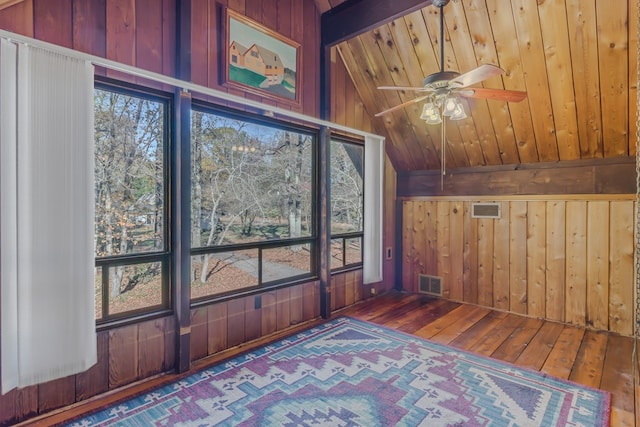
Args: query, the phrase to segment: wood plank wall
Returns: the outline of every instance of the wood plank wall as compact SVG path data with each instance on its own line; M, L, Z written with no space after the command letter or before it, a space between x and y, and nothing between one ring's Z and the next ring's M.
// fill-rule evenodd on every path
M629 335L633 333L634 293L634 200L631 196L585 195L581 196L518 196L485 198L437 197L426 200L407 200L403 202L402 267L403 286L407 291L418 292L418 274L442 276L444 298L577 325ZM501 219L472 219L471 210L473 201L494 201L501 205Z
M0 28L171 76L175 75L175 0L162 0L162 8L151 0L26 0L0 10ZM175 322L172 316L111 329L98 333L98 363L85 373L34 386L12 391L0 397L0 426L21 421L172 369L175 358ZM282 108L290 108L315 117L319 111L319 14L312 0L193 0L192 5L192 80L196 83L224 90L218 83L218 4L230 7L302 44L302 98L300 107L277 104ZM315 281L287 288L191 309L191 355L195 360L319 316L319 283ZM335 68L341 89L333 99L332 118L342 124L368 131L372 130L368 114L343 66L339 60ZM332 275L332 310L340 309L371 295L370 290L362 288L362 270L356 270ZM394 197L386 206L385 245L392 246L394 239ZM385 189L395 195L395 171L387 158ZM97 68L97 73L154 87L159 85ZM393 259L385 261L385 280L393 277ZM379 292L391 288L393 282L374 284ZM247 93L246 98L267 103L271 101ZM235 95L244 96L242 92L234 91Z

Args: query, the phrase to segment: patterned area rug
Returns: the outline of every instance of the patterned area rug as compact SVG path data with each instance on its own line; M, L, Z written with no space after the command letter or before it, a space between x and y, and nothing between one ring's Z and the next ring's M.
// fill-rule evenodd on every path
M138 426L360 426L609 426L610 394L433 343L372 324L343 317L233 359L166 386L74 422L72 426L96 426L115 425Z

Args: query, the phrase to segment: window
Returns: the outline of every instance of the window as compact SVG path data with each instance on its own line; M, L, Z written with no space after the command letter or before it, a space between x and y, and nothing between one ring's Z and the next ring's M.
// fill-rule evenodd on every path
M314 135L306 130L231 114L196 107L192 113L192 222L191 236L192 246L191 296L197 300L310 278L315 274L314 256L316 235L314 213Z
M331 218L331 270L345 268L362 264L363 214L364 199L363 170L364 148L362 144L345 140L332 139L330 148L331 158L330 194Z
M95 112L96 258L96 317L99 323L120 319L127 315L148 313L170 308L168 276L169 248L167 236L167 163L169 99L99 83L94 92Z

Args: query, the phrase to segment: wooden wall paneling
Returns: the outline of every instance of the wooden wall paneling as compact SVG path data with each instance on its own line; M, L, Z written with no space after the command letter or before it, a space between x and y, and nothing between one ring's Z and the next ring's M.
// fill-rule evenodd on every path
M336 64L336 72L331 84L333 93L334 97L331 102L332 117L335 122L339 124L346 124L346 113L345 108L347 107L346 102L345 86L346 86L348 78L346 71L342 65L343 64Z
M345 274L345 306L350 306L354 304L355 300L355 289L358 285L355 279L355 271L350 271Z
M332 311L345 307L346 293L346 273L338 273L340 274L333 275L331 280L332 284Z
M34 4L34 37L44 41L69 48L72 48L73 43L72 6L72 0L58 0L54 1L36 1Z
M277 299L275 291L261 293L261 304L262 308L261 313L261 332L263 336L277 331Z
M635 156L637 148L637 134L638 130L637 119L638 108L637 103L638 79L638 61L631 58L636 58L638 50L638 8L637 4L631 0L628 0L628 16L627 20L628 24L628 50L629 56L628 65L629 69L628 74L629 79L628 90L628 103L629 111L628 128L629 126L628 135L629 135L628 148L629 156Z
M487 8L481 3L473 2L465 6L466 20L470 22L469 29L475 55L478 59L478 63L500 64L496 49L496 43L486 42L491 39L492 25L490 21ZM509 114L508 104L493 101L486 103L489 109L493 130L499 149L500 162L510 164L519 163L519 159L514 132ZM483 82L483 87L497 89L505 89L501 78L493 78ZM510 78L511 70L505 68L506 74L506 78Z
M436 231L437 241L436 245L437 255L437 265L438 275L442 277L442 293L444 298L451 298L451 257L450 230L450 202L446 201L442 201L437 204L437 227Z
M478 225L478 304L487 307L493 307L494 279L493 275L494 271L494 220L490 219L477 219Z
M359 302L371 295L364 295L363 290L363 269L359 269L354 272L355 291L354 296L355 302ZM386 287L385 290L392 290L395 286L395 280L390 280L392 281L385 282Z
M292 287L291 286L290 299L290 323L291 325L299 323L303 320L303 285L297 285Z
M582 52L583 54L570 56L574 75L581 75L583 84L577 84L573 86L574 98L576 106L579 142L582 158L603 157L603 139L602 127L600 83L598 56L597 24L595 2L586 2L579 0L566 0L566 5L570 47L573 52Z
M336 118L336 112L339 107L336 101L338 95L336 88L336 81L338 73L343 72L347 73L344 63L338 56L338 48L334 46L335 47L330 48L328 57L324 59L329 61L330 85L329 89L330 93L330 99L331 103L329 115L329 119L333 122L337 123ZM325 114L326 112L321 113Z
M471 201L463 201L463 257L463 300L468 303L477 304L478 300L478 221L471 217Z
M6 422L8 426L14 421L22 420L37 415L38 411L38 386L29 386L29 387L13 389L3 395L0 395L0 422Z
M229 348L240 344L245 341L245 302L243 298L238 298L227 301L227 347Z
M140 361L138 368L139 369L138 376L141 378L147 378L163 371L163 363L165 355L165 336L164 332L165 322L165 318L160 318L140 323L138 331L138 340Z
M25 0L12 6L2 10L0 14L0 28L30 37L34 37L34 9L33 0Z
M569 41L566 7L563 1L547 1L538 4L538 12L547 70L553 77L548 80L551 102L555 135L557 141L559 160L570 160L580 158L580 147L578 136L576 110L571 63L567 59L572 57Z
M435 242L435 227L427 222L435 219L435 212L427 212L428 202L421 202L412 203L412 211L413 222L411 240L411 247L410 252L412 253L411 266L411 281L413 289L418 290L419 274L434 274L429 272L428 265L425 258L428 258L427 251L428 240L434 232L433 238Z
M204 357L208 355L208 346L207 342L208 336L208 309L205 307L200 307L191 310L190 350L191 356L191 360L194 361Z
M480 220L480 221L493 223L493 235L485 237L493 240L493 260L492 264L493 272L492 278L493 288L493 307L505 310L509 310L511 297L510 292L510 203L506 201L499 202L501 206L501 217L495 220L487 219Z
M566 268L565 311L565 321L572 324L585 325L586 301L586 261L587 251L586 246L587 216L586 201L571 200L566 202L567 231L566 232L566 256L567 264Z
M277 329L280 330L284 329L290 326L291 322L290 321L290 288L287 288L276 289L277 305L276 311L277 323Z
M552 114L552 107L549 92L549 85L544 54L544 47L540 30L540 25L537 4L526 0L513 0L511 3L522 65L526 73L524 74L528 96L527 100L531 109L531 117L539 156L541 161L551 161L558 160L558 150Z
M176 322L174 316L169 316L164 319L165 324L163 328L164 336L164 353L162 371L168 371L173 370L175 366L177 348L176 343Z
M43 413L74 403L76 394L75 375L65 377L44 383L38 385L38 412Z
M635 269L634 262L634 201L611 201L610 206L610 246L609 261L610 265L609 274L609 327L612 331L629 336L633 334L634 302L637 297L634 293L634 273Z
M528 87L525 81L524 74L525 66L519 54L518 36L512 13L504 13L504 2L500 0L486 0L493 34L500 34L501 43L496 43L496 49L499 60L499 65L507 71L502 77L505 89L527 91ZM527 163L539 161L538 152L535 139L530 109L531 102L526 100L518 103L509 103L508 107L516 140L516 145L520 163Z
M352 127L357 128L357 124L355 121L356 102L357 94L353 85L345 71L345 107L346 105L345 114L345 121L346 125Z
M109 387L109 333L105 331L97 332L97 363L84 372L80 373L75 376L76 380L76 400L80 401L107 391Z
M244 304L244 314L245 332L244 341L250 341L259 338L262 332L262 309L256 304L260 297L259 295L250 295L243 298Z
M628 124L629 118L628 95L628 68L627 11L627 7L607 7L606 3L596 2L598 45L598 57L600 72L600 93L601 109L604 113L602 117L604 152L605 157L612 157L625 155L629 152L628 145Z
M229 329L228 322L228 302L221 302L207 306L207 317L208 321L207 326L207 353L210 355L223 350L229 347L227 338Z
M102 57L106 57L106 0L73 0L72 9L73 20L72 25L73 49L76 50ZM104 69L100 72L104 75Z
M586 277L587 294L586 299L586 325L602 330L607 330L609 325L609 273L609 254L610 232L609 201L587 201L587 226L586 239L587 247L586 266L587 270Z
M228 7L240 13L245 14L245 8L246 0L223 0L222 3L228 2Z
M404 202L402 212L403 216L402 221L403 226L402 245L403 249L402 254L402 288L410 292L417 292L417 284L413 272L413 260L414 252L412 248L413 246L413 207L416 202Z
M425 259L425 266L427 274L434 275L439 275L438 264L437 235L438 224L437 223L438 219L437 210L438 202L431 201L426 203L425 208L425 231L426 239L424 243L424 250L426 254Z
M320 314L319 286L319 281L313 281L315 282L310 282L303 285L303 320L309 320L317 318Z
M544 318L546 314L546 202L542 201L530 201L527 207L527 233L526 248L527 258L526 262L527 286L527 314L539 318Z
M308 53L302 56L302 68L301 72L303 73L301 95L302 111L297 107L293 108L304 112L306 114L315 117L319 117L320 83L320 75L319 54L314 55L310 53L318 52L319 41L321 38L320 16L315 6L314 0L303 0L302 12L297 15L292 15L292 33L294 40L302 40L303 51ZM292 3L301 3L298 1L293 1Z
M135 62L138 67L159 73L163 72L163 57L165 54L175 58L174 52L163 52L163 39L164 7L158 7L158 0L136 0L136 5L135 26L136 30L135 35L135 53L136 57ZM161 83L153 83L153 86L162 87ZM175 12L171 16L175 16Z
M565 321L565 266L566 260L565 251L566 239L565 234L566 226L565 201L547 201L546 206L546 287L545 315L548 320Z
M109 331L109 388L112 389L132 382L138 379L138 369L140 350L138 343L138 325L134 324L115 329Z
M526 251L527 247L526 243L527 239L527 202L523 201L512 201L510 208L510 242L509 246L510 250L509 276L510 290L510 311L522 314L527 314L527 267L526 263L527 259Z
M163 18L162 31L162 74L170 76L176 76L176 72L175 68L176 62L176 52L177 40L176 33L177 35L176 21L174 18L177 5L177 0L163 0L162 5L162 14Z
M290 38L292 37L292 15L291 17L292 0L279 0L277 4L277 21L276 28L279 33L284 35Z
M217 33L217 31L211 31L209 25L209 0L191 0L191 82L208 87L209 79L209 64L211 59L209 51L209 32Z
M111 0L106 2L106 58L112 60L128 65L137 66L136 61L136 15L135 0ZM125 81L134 81L136 78L125 73L108 69L107 76Z
M385 156L384 162L383 217L383 249L385 254L383 257L383 282L388 289L392 289L395 285L396 265L396 258L399 252L396 246L396 207L397 201L396 197L397 179L396 172L388 156ZM361 298L361 281L357 281L355 298L358 302ZM391 259L386 256L388 248L391 248Z
M457 301L464 301L464 288L463 284L464 278L464 267L463 263L464 259L464 211L462 201L452 201L450 204L450 211L449 215L450 221L450 267L451 271L450 280L450 298Z
M502 163L500 151L491 118L487 102L479 99L475 99L471 108L467 110L472 121L467 119L458 123L462 133L468 135L464 139L464 146L468 156L470 165L498 164ZM470 27L476 26L474 22L468 21L463 4L453 2L444 15L447 28L456 57L459 72L464 73L473 69L478 66L474 49L475 47L470 34ZM490 79L498 82L502 79L498 76Z

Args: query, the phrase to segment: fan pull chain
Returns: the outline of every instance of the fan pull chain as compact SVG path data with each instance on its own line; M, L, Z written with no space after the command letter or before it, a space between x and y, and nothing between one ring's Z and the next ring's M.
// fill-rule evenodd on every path
M446 134L445 130L446 116L442 115L441 138L441 192L445 191L444 190L444 177L446 173L446 167L445 142Z

